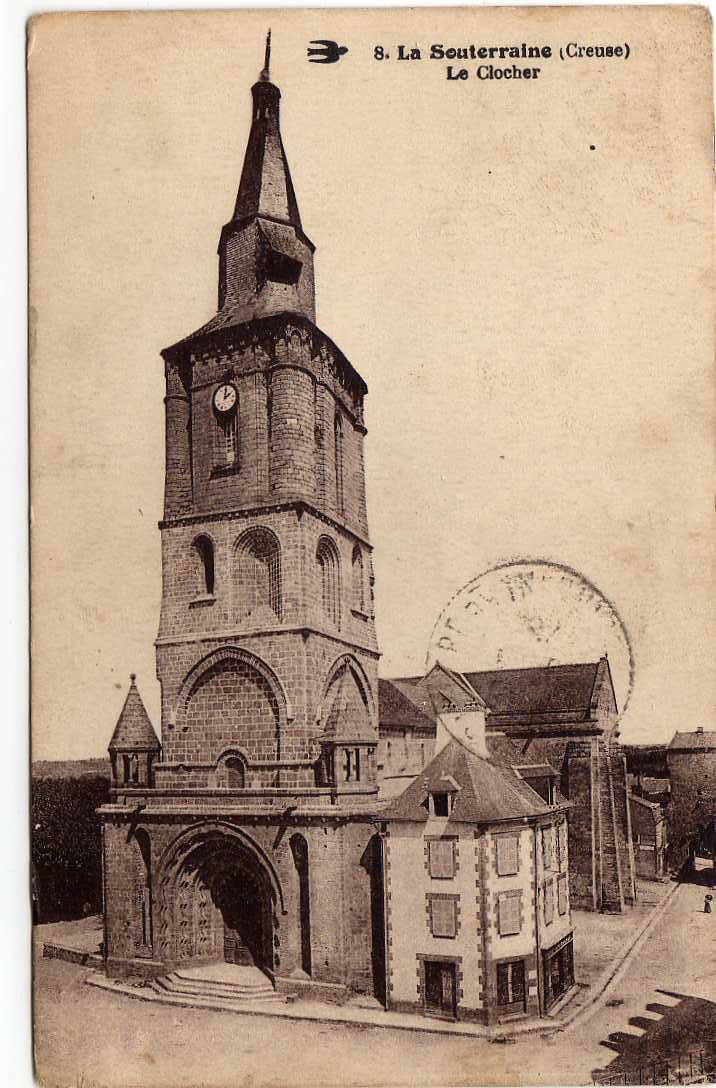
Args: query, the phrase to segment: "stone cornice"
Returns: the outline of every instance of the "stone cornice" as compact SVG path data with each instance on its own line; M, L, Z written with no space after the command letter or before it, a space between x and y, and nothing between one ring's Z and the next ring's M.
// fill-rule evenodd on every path
M294 509L299 517L304 513L308 513L329 526L344 533L349 537L364 546L368 551L372 552L373 547L367 538L305 500L297 497L274 502L222 510L188 514L160 520L158 524L160 530L182 526L200 524L206 522L224 520L237 520L269 513L278 513Z
M257 629L232 628L211 632L198 632L180 636L158 636L154 645L158 647L205 642L225 642L229 640L244 640L248 638L271 636L279 634L296 633L306 637L313 635L325 638L362 652L377 660L382 656L378 650L337 634L308 625L278 625L273 627Z

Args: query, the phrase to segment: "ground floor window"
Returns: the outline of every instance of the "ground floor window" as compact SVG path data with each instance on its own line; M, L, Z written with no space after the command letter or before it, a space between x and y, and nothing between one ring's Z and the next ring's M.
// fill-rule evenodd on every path
M571 988L574 982L573 941L571 933L551 949L543 951L543 970L544 1000L545 1010L549 1007Z
M426 1013L453 1019L457 1018L457 978L456 963L447 961L435 961L425 959L423 963L424 977L424 1005Z
M523 960L515 960L497 964L497 1003L503 1010L508 1008L517 1011L524 1011L526 994L525 979L525 964Z

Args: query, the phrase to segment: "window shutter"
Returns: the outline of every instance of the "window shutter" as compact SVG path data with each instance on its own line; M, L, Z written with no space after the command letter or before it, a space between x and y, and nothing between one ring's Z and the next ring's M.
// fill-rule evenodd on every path
M454 898L441 898L433 897L431 901L431 926L433 937L456 937L456 904Z
M497 869L498 875L513 875L517 873L519 869L519 836L515 835L501 835L496 838L497 864Z
M542 828L542 841L543 863L545 869L552 869L552 828Z
M521 892L516 893L502 893L498 899L498 927L500 936L514 935L519 933L521 928L520 920L521 906Z
M431 878L451 878L455 875L454 844L453 840L431 840L428 845L429 853L429 869Z
M561 873L558 879L558 910L560 915L564 915L567 911L568 899L568 895L567 874Z
M545 923L548 924L552 922L554 915L554 883L551 878L544 883L544 913Z

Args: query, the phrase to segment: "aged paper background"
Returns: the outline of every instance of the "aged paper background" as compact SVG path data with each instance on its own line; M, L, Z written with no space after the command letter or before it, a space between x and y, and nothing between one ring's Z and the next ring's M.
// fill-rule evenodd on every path
M711 140L709 20L705 10L636 8L273 12L273 74L283 93L282 128L305 226L316 242L318 319L369 382L368 499L376 567L376 606L385 676L421 670L432 625L454 589L498 560L515 556L555 558L583 572L615 603L632 637L637 685L622 735L629 740L659 740L710 719L714 698L711 517L713 472ZM34 736L36 758L79 757L104 753L129 671L136 670L152 717L159 711L152 648L159 608L163 422L161 350L214 313L217 236L232 207L248 130L250 85L258 71L268 15L260 12L57 15L34 22L30 35L30 177L31 183ZM447 82L443 62L375 62L374 44L631 42L630 60L546 62L537 82ZM348 42L351 51L339 65L308 65L305 44L316 36Z
M153 654L160 598L159 532L163 482L163 372L159 352L215 312L216 242L233 205L249 127L250 86L259 72L267 23L273 28L272 76L282 91L282 131L306 232L316 243L318 321L368 380L367 482L383 675L420 672L436 617L455 590L483 570L509 557L550 558L581 571L615 603L629 633L636 663L635 689L621 735L628 741L664 741L677 729L713 724L713 262L710 20L704 8L350 10L56 15L35 20L29 34L29 59L34 758L66 759L103 754L134 670L152 719L160 724ZM538 81L446 81L444 61L375 61L373 47L523 43L630 43L630 60L543 62ZM351 50L336 66L306 64L306 44L314 38L333 38Z

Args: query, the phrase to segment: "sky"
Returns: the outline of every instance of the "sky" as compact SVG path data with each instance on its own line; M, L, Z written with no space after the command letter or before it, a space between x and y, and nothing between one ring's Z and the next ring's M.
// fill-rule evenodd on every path
M305 230L316 244L317 320L368 382L366 468L382 676L420 673L437 620L460 589L502 563L549 561L574 571L615 607L632 652L633 683L621 739L632 742L667 741L677 728L714 727L713 364L710 68L706 61L707 15L700 9L637 8L603 9L480 9L272 12L273 78L282 90L282 131ZM233 208L250 122L250 88L262 64L266 12L50 15L31 27L29 64L34 758L77 758L104 754L133 672L156 729L160 723L154 653L161 589L159 521L163 494L163 366L158 352L207 320L216 309L218 237ZM397 45L538 43L628 41L629 61L544 61L536 81L477 80L448 81L444 61L396 61ZM569 636L549 645L495 637L511 613L490 612L489 638L476 637L474 669L529 664L588 659L600 651L601 634L580 626L557 581L539 606L547 617L569 610ZM350 49L337 65L308 64L305 46L314 38L334 39ZM613 662L617 689L626 691L626 655ZM373 58L378 43L391 58Z

